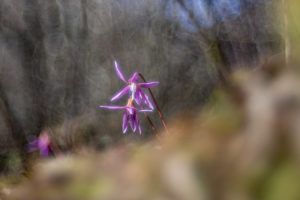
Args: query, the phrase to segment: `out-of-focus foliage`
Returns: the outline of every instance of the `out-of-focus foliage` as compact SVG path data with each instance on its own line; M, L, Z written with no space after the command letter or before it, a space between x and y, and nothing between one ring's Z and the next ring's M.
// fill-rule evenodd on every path
M280 26L283 36L285 43L285 52L287 57L290 57L291 60L299 62L299 58L298 53L300 50L300 41L299 36L300 32L300 28L298 24L298 20L300 16L299 12L300 2L296 0L289 0L291 1L282 0L279 4L278 2L279 11L281 11L280 20Z

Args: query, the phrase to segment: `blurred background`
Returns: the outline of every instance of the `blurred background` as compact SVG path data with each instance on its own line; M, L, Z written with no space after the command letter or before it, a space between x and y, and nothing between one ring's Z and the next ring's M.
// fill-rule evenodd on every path
M111 0L1 0L0 6L0 199L7 199L146 199L165 200L170 199L255 200L259 199L274 200L300 200L300 173L299 169L300 143L300 110L299 71L298 67L300 3L296 0ZM116 75L113 64L114 59L118 61L126 80L135 72L141 72L147 80L161 83L152 89L169 128L168 134L163 128L158 114L154 111L150 116L159 132L159 137L155 137L151 127L143 115L139 115L143 132L142 136L130 131L123 135L121 131L122 113L101 109L98 105L109 105L111 97L125 85ZM29 152L28 147L38 137L45 142L33 152ZM49 144L50 157L45 158L37 151ZM125 105L126 97L114 104Z

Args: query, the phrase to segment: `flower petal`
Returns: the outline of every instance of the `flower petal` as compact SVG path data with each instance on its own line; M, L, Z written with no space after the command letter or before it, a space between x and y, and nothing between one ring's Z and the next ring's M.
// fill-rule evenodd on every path
M125 106L106 106L104 105L99 107L109 109L113 110L117 110L124 109L127 107Z
M111 98L111 102L121 98L123 96L127 93L128 93L129 89L130 89L129 86L126 86L125 88L120 91L115 95Z
M139 109L132 106L124 106L129 114L133 114L137 112L135 111L144 112L153 112L153 110L145 109Z
M140 112L153 112L153 110L143 109L141 110L137 110Z
M152 111L154 108L150 100L149 99L148 95L146 94L144 94L146 99L145 103L146 103L149 107Z
M135 132L137 127L137 125L135 119L137 117L134 117L133 122L133 132Z
M135 72L132 77L128 80L128 82L132 82L136 83L138 79L139 73Z
M131 115L135 113L135 110L139 110L138 109L132 106L125 106L127 111L129 115Z
M140 95L146 106L147 105L152 111L154 108L152 104L149 99L148 95L141 91L140 90Z
M134 115L130 115L129 122L131 128L134 133L135 131L135 122L133 116Z
M138 124L139 133L141 136L142 132L141 127L139 123Z
M122 128L123 134L125 134L127 130L128 126L128 116L126 110L123 115L123 121Z
M44 148L40 148L40 155L43 157L48 157L50 153L50 149L48 146Z
M126 79L124 77L119 68L119 66L117 62L118 61L114 61L115 69L119 78L126 83L127 83Z
M32 141L26 146L26 151L29 152L30 152L34 151L38 149L38 139L36 139Z
M143 107L141 103L139 93L140 93L140 89L138 88L136 89L135 98L134 99L138 106Z
M146 83L138 83L138 87L139 86L143 88L150 88L158 85L160 83L158 82L148 82Z
M135 123L139 130L139 134L141 135L141 127L139 123L138 116L136 114Z

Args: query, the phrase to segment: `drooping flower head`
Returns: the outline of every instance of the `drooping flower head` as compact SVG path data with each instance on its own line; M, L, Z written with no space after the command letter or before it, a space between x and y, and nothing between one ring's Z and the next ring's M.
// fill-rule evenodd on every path
M133 105L133 99L131 98L129 98L126 106L101 106L99 107L104 108L112 110L120 110L124 109L123 119L122 128L123 134L125 134L128 128L128 123L134 133L138 127L139 132L140 136L142 132L140 124L138 118L137 111L140 112L152 112L152 110L143 109L143 110L135 108Z
M143 108L142 103L140 102L142 102L151 109L153 110L154 108L147 94L142 91L142 88L150 88L155 86L159 84L159 82L153 82L139 83L138 81L139 73L135 72L130 79L126 80L121 72L119 67L117 61L114 61L115 69L119 78L125 83L128 85L111 98L111 101L115 101L119 99L126 94L129 93L129 95L139 106Z
M47 130L43 130L39 137L32 140L27 146L27 151L30 152L34 151L39 150L41 156L44 157L48 157L51 153L52 152L51 147L51 142L50 137Z

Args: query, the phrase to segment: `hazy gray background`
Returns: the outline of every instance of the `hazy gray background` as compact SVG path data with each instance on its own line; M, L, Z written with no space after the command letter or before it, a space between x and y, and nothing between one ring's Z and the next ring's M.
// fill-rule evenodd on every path
M52 135L64 151L81 143L101 148L120 140L140 140L153 135L150 127L142 115L140 117L142 124L143 138L129 132L124 137L121 133L121 112L100 109L98 105L108 105L112 95L124 86L115 73L112 60L117 59L127 79L134 72L141 72L147 80L155 80L161 82L153 91L168 122L183 112L198 109L207 99L217 84L226 84L227 74L237 67L249 67L262 62L269 56L276 53L280 46L279 37L274 28L272 12L273 6L269 1L247 0L190 1L180 0L69 0L1 0L0 5L0 148L3 157L13 147L24 148L30 135L38 135L45 126L52 127ZM150 114L158 128L161 127L157 113ZM123 105L125 98L115 104Z

